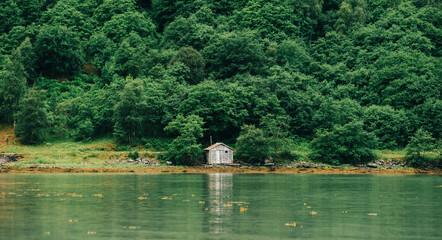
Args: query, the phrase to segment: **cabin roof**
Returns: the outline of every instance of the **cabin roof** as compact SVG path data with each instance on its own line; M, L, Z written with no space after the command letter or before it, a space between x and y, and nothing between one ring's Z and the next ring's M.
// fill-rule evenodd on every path
M228 148L233 151L234 149L225 144L221 142L217 143L216 143L204 149L205 150L210 150L218 146L222 145Z

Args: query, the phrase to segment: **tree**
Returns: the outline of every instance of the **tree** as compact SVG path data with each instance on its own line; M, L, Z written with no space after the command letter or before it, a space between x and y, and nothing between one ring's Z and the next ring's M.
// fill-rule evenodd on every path
M15 130L15 135L20 138L21 143L26 144L38 144L42 142L46 139L46 135L48 128L48 124L47 111L45 105L45 96L44 91L40 91L33 88L28 90L21 101L19 110L16 115L17 123Z
M209 74L210 73L216 78L222 79L231 77L239 73L249 73L256 74L263 71L262 67L265 59L264 55L263 46L257 39L256 33L251 31L237 31L215 35L201 52L206 62L206 68Z
M254 30L256 30L259 35L264 38L268 38L274 40L280 40L288 37L293 36L299 32L299 28L294 24L297 16L293 13L294 9L289 0L287 1L249 0L245 7L234 11L233 17L241 28L248 28Z
M335 125L331 130L319 130L316 134L316 136L311 143L313 150L311 157L316 160L322 162L335 165L342 164L349 164L366 163L374 159L375 155L373 151L377 144L375 135L364 130L362 121L353 121L344 125Z
M5 0L0 2L0 33L6 33L10 31L8 30L11 30L13 26L16 26L21 24L23 20L20 16L22 12L14 0Z
M435 140L428 131L424 130L421 128L416 131L415 135L411 137L410 141L406 148L407 152L407 156L409 159L410 164L415 167L419 167L425 164L425 152L431 151L434 149L435 145Z
M242 161L249 163L256 164L262 164L270 155L270 148L268 139L266 138L263 130L255 127L254 125L245 125L241 128L241 132L237 140L236 147L236 151L235 153L236 157Z
M135 12L128 12L112 16L111 20L105 23L102 29L103 32L107 37L115 42L119 42L127 37L131 33L137 33L145 42L148 47L153 45L156 40L156 27L151 20L144 15L138 12L134 11Z
M268 114L262 117L260 125L269 139L269 144L273 149L273 156L279 157L283 150L288 150L284 149L289 142L289 138L288 140L290 117L287 115L278 115Z
M175 164L180 165L190 165L198 161L201 157L203 152L202 145L198 143L198 140L203 137L203 133L204 129L202 127L204 123L202 118L196 115L190 115L186 117L179 115L163 129L170 133L178 134L178 136L173 140L165 154L165 159Z
M0 110L3 120L10 123L13 119L14 114L16 113L19 108L19 103L24 94L26 90L26 75L24 67L21 61L21 55L19 51L14 51L13 55L6 59L6 63L5 68L1 73L0 77L2 80L0 83L0 98L2 103L0 106ZM15 117L14 119L14 127L15 125Z
M171 62L173 64L177 62L181 62L182 63L188 67L190 71L189 76L191 78L186 80L191 84L196 84L200 82L204 79L204 60L199 52L191 47L183 47L185 48L181 48L178 52L177 55L175 55Z
M146 107L145 91L143 83L140 79L133 79L130 76L126 78L126 84L120 95L120 101L115 105L114 120L115 123L114 128L114 135L120 143L132 143L136 136L141 136L142 132L143 132L142 125L144 115L143 114Z
M35 44L35 49L37 56L38 69L42 72L51 76L64 75L68 75L78 70L80 66L82 66L84 62L82 54L80 50L80 42L75 33L62 26L50 26L46 25L41 28L40 32L37 36Z
M212 26L203 23L199 23L197 18L194 14L188 18L178 17L166 27L163 33L163 40L162 44L166 47L176 48L185 47L192 47L198 50L203 49L209 41L211 37L214 33L214 30Z
M31 84L36 76L35 67L36 59L36 55L32 44L30 40L30 38L26 37L25 39L15 51L17 52L13 53L14 58L18 58L14 61L18 63L16 64L21 64L24 68L24 74L25 76Z
M324 129L330 129L336 124L340 125L344 125L352 121L359 119L362 114L362 108L355 100L349 99L336 100L329 98L324 100L321 104L319 108L315 113L313 117L313 121L315 124L317 129L323 128Z
M389 106L379 106L373 105L364 110L364 124L367 131L372 132L376 135L379 140L380 146L389 149L393 149L399 147L405 147L406 144L409 137L410 131L411 126L410 121L404 110L396 110Z

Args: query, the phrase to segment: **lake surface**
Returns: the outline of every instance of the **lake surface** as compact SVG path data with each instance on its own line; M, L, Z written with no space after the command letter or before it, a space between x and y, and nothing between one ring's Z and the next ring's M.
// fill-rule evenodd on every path
M442 178L438 176L390 176L348 175L282 175L264 174L249 175L215 174L51 174L0 174L0 239L175 239L442 239Z

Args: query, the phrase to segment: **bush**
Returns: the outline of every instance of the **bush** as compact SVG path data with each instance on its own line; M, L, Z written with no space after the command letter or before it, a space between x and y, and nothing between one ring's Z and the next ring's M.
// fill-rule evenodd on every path
M407 152L407 156L409 164L413 167L423 167L429 165L431 160L428 156L427 157L425 152L434 150L435 144L435 140L428 131L424 130L422 129L417 130L415 134L411 139L409 143L406 148Z
M374 159L375 155L373 151L377 144L376 138L373 133L369 133L363 129L363 123L360 121L355 121L344 125L335 125L330 131L326 130L320 130L312 141L313 152L310 157L315 160L334 165L345 164L349 164L366 163Z
M115 151L129 151L130 149L131 148L125 145L119 145L115 147Z
M255 164L259 164L264 163L265 159L270 156L270 148L268 139L266 138L262 129L257 128L253 125L246 125L241 128L240 136L237 138L236 149L236 157L240 160L246 162Z
M184 118L182 115L178 115L176 118L165 127L165 131L172 133L176 133L180 134L172 142L164 155L164 159L173 163L177 165L189 165L194 164L199 161L202 157L203 150L201 144L198 143L198 139L203 138L203 127L204 123L202 118L196 115L190 115Z
M136 150L135 152L131 152L128 154L128 158L131 159L135 159L139 158L139 154Z

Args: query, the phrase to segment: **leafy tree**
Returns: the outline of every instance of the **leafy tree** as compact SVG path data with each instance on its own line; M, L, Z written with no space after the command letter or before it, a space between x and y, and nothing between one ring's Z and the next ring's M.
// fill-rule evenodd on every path
M336 124L340 125L344 125L348 123L359 119L362 114L362 107L354 100L348 99L338 100L330 99L324 99L319 108L315 113L313 117L313 121L316 125L316 129L330 129Z
M200 23L195 14L188 18L178 17L166 27L163 33L163 45L166 47L176 48L185 47L192 47L200 51L207 44L214 33L214 30L212 26L202 23Z
M114 71L121 76L126 76L131 75L135 77L139 77L143 72L149 63L146 45L142 38L136 33L131 32L128 37L124 39L115 51L113 60L115 62L109 61L108 63L113 65Z
M261 72L265 60L263 46L256 39L255 33L248 31L234 31L236 32L225 33L213 36L213 37L208 44L202 51L202 55L206 61L206 69L216 78L228 78L240 73L248 72L254 74Z
M76 129L76 133L75 134L76 140L88 141L92 139L94 132L94 126L92 122L89 118L87 118L80 122L80 123Z
M190 47L184 47L186 48L181 48L178 52L174 57L171 62L173 64L177 62L181 62L182 63L188 67L190 71L189 75L190 79L186 80L191 84L196 84L202 81L204 77L204 60L201 55L198 51Z
M277 55L276 53L278 63L282 65L287 64L295 68L300 71L304 71L304 68L308 67L309 63L310 63L311 59L304 45L301 41L289 40L285 40L278 46L277 51Z
M205 125L209 132L216 137L220 137L225 134L231 136L232 129L239 129L244 122L245 117L249 115L248 111L243 107L248 105L247 100L248 93L243 92L247 90L234 85L230 85L218 84L213 81L205 81L191 88L185 99L181 102L179 110L180 113L190 115L197 115L203 118L206 124ZM225 86L222 88L219 86Z
M431 133L434 137L438 139L442 138L442 99L437 99L431 98L427 100L423 104L419 105L412 109L413 112L416 116L416 122L417 128L421 128Z
M6 33L11 30L13 26L16 26L21 24L23 20L20 16L22 12L21 9L17 6L16 1L12 0L5 0L0 2L0 33Z
M85 34L84 30L84 25L86 22L86 15L81 12L77 9L79 4L77 1L63 0L65 1L58 1L55 6L42 13L41 21L49 25L56 26L60 26L58 25L64 26L74 32L79 33Z
M269 144L273 150L273 155L276 157L280 157L280 155L283 151L287 150L287 145L289 142L288 136L289 134L289 129L290 117L286 115L278 115L276 116L272 114L267 115L262 117L260 124L265 134L268 136Z
M28 80L28 82L33 82L33 80L36 76L36 73L34 67L35 67L36 59L36 55L34 49L30 40L30 38L25 38L25 39L16 50L16 52L12 54L17 58L16 60L17 64L21 64L24 68L24 74L25 76Z
M128 12L134 12L136 8L135 1L133 0L121 0L117 1L113 0L104 0L101 5L97 7L94 13L94 17L97 21L99 23L104 23L110 20L114 15L121 14Z
M41 28L40 32L37 36L35 44L35 49L37 56L38 69L46 74L53 76L62 75L69 75L78 70L83 63L84 62L82 53L80 50L80 43L75 33L62 26L50 26L46 25Z
M178 115L175 119L167 125L164 129L166 132L178 134L178 137L173 140L168 149L165 155L165 159L175 164L180 165L190 165L196 162L201 159L203 151L202 149L202 145L198 143L198 139L203 138L203 119L196 115L190 115L184 118L182 115Z
M138 135L140 138L142 133L143 112L146 107L145 91L143 83L140 79L132 79L130 76L126 78L126 84L120 95L120 101L115 105L114 119L115 123L114 128L114 134L118 141L122 143L132 143Z
M255 127L254 125L245 125L241 128L241 132L237 140L236 147L235 156L242 161L254 164L262 164L270 155L270 148L268 138L266 138L263 130Z
M294 35L299 32L298 27L294 24L296 15L292 14L294 10L289 1L274 1L252 0L247 2L246 6L234 12L234 18L241 28L249 28L257 31L260 36L264 38L275 39L286 38Z
M363 23L365 20L365 15L366 8L365 1L363 0L343 0L340 6L339 12L338 10L337 14L339 17L335 25L338 30L345 31L351 26L357 23Z
M425 164L425 152L431 151L434 149L435 145L435 140L428 131L426 131L421 128L416 131L415 135L411 137L410 141L406 148L407 152L407 156L409 159L410 164L415 167L420 167Z
M335 125L331 130L319 130L311 143L313 150L311 157L315 160L335 165L342 164L349 164L366 163L374 159L375 157L373 150L376 146L376 139L374 134L366 132L363 128L363 123L360 121L353 121L344 125Z
M137 33L145 42L149 46L153 45L156 40L156 28L152 21L144 15L138 12L128 12L112 16L111 20L107 21L104 25L102 29L103 32L107 37L115 42L119 42L127 37L131 33Z
M6 58L6 64L4 69L1 73L0 90L0 97L1 101L0 110L3 120L9 123L12 122L14 114L16 113L19 108L19 103L24 94L26 90L26 75L24 67L21 61L21 52L16 50L11 57ZM15 125L15 118L14 120L14 127Z
M395 110L390 106L378 106L374 105L364 110L364 122L367 131L372 132L376 135L379 140L381 146L385 148L390 149L400 147L405 147L409 136L410 128L411 124L409 119L405 111L401 110Z
M106 63L114 54L116 47L114 43L101 32L100 33L96 33L91 36L86 44L84 51L85 51L87 61L93 64L94 68L101 72Z
M43 91L35 90L37 89L33 88L27 91L20 103L20 108L16 115L17 123L15 130L15 136L20 137L20 141L24 144L39 144L45 140L48 128L48 124L47 113L45 105L45 96Z

